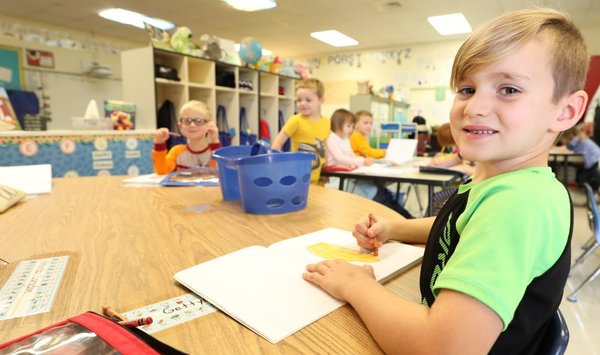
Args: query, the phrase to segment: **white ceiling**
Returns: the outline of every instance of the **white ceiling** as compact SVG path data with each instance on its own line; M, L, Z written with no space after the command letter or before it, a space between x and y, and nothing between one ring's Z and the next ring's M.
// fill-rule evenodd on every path
M111 22L97 16L98 11L112 7L119 7L168 20L180 26L188 26L194 33L193 41L197 42L200 35L205 33L239 42L243 37L251 36L260 40L264 47L283 57L295 57L307 55L390 47L447 40L463 40L463 35L443 37L436 33L426 20L427 16L463 12L473 28L507 10L525 7L532 4L549 6L566 11L571 15L582 29L598 29L600 25L600 0L532 0L528 1L512 0L278 0L278 6L274 9L251 13L234 10L220 0L175 0L169 1L149 0L0 0L0 14L70 28L144 44L148 42L146 32L136 28ZM359 46L341 48L331 47L310 37L309 32L336 29L358 40Z

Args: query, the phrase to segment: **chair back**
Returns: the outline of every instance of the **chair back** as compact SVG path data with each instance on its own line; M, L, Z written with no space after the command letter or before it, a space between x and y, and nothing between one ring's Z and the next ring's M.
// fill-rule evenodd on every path
M600 211L598 205L596 201L595 192L588 183L582 183L586 191L587 202L588 216L589 223L592 230L597 243L600 243Z
M569 332L566 321L559 308L557 309L551 320L537 353L543 355L562 355L565 353L569 340Z

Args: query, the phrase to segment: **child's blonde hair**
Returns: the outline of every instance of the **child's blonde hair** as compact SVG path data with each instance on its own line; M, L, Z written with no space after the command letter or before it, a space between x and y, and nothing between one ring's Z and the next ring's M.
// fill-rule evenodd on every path
M299 89L310 89L314 90L318 98L320 99L324 97L324 92L325 92L323 83L319 80L315 78L311 78L309 79L305 79L298 82L295 86L295 92Z
M588 66L588 60L587 48L580 32L573 22L569 15L552 9L540 7L526 9L511 12L492 20L481 26L470 35L457 52L451 73L451 87L456 90L460 81L482 67L496 62L504 58L524 44L538 35L542 35L549 49L551 69L554 82L553 102L555 103L562 97L582 89L585 83Z
M207 120L212 120L212 116L208 107L204 102L196 100L190 100L190 101L181 106L180 110L179 111L179 119L181 119L184 111L190 109L198 111L202 113L205 117L202 117Z
M366 110L359 110L354 114L357 120L362 116L367 116L373 118L373 114L370 112Z
M347 122L354 124L356 123L356 119L355 115L351 112L345 109L338 109L331 115L331 131L336 132L341 131L346 123Z

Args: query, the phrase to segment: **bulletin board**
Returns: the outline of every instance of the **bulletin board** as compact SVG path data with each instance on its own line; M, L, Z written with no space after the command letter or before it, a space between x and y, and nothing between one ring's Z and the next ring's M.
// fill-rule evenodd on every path
M23 79L23 71L21 53L20 48L0 46L0 86L4 87L8 89L20 90Z

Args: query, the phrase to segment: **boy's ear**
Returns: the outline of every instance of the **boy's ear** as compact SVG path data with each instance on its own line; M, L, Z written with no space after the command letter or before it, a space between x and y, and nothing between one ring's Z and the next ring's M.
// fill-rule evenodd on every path
M553 127L558 131L563 131L575 126L583 114L588 100L588 96L586 92L582 90L579 90L569 95L566 99L563 105L562 110L554 123Z

